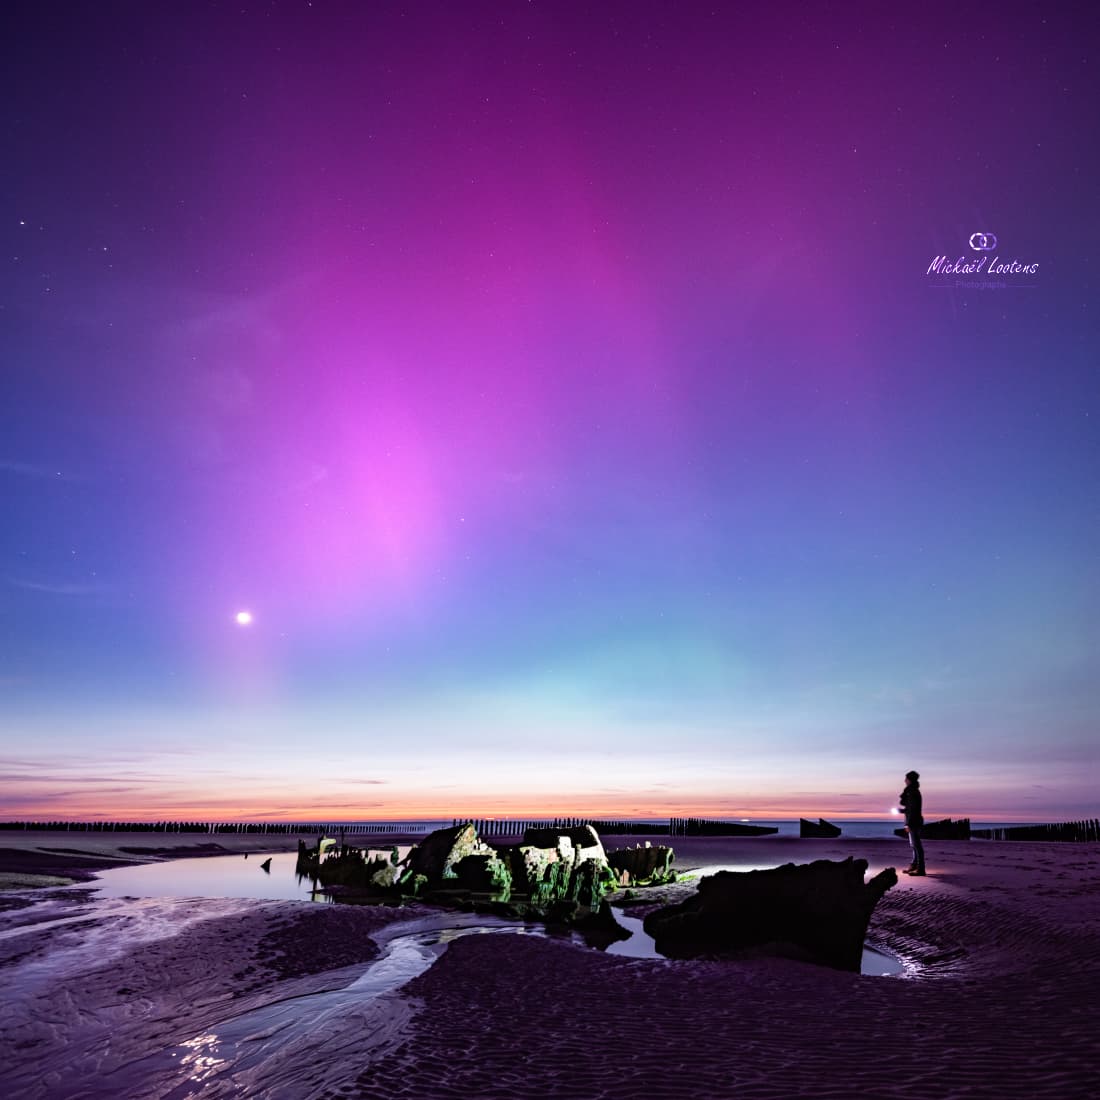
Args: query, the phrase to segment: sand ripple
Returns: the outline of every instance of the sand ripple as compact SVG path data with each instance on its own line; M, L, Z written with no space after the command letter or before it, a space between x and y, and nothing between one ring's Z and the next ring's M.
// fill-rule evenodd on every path
M603 955L565 943L516 935L457 939L425 973L341 1022L339 1044L325 1043L326 1026L306 1059L255 1079L244 1092L226 1085L202 1095L343 1100L502 1100L522 1097L600 1100L790 1100L804 1096L827 1100L1084 1100L1095 1095L1100 1049L1093 1007L1100 984L1100 849L1095 845L957 844L929 845L932 877L902 883L876 909L870 936L910 962L909 978L864 978L779 959L725 963L649 961ZM62 903L1 911L0 974L0 1055L6 1068L4 1096L49 1100L123 1096L153 1100L193 1094L151 1069L164 1051L216 1029L219 1023L298 994L346 985L350 968L375 957L374 933L410 913L281 902L169 901L100 907L83 897L67 911ZM834 846L882 867L904 847L885 842ZM801 858L835 857L826 846L812 845ZM256 1041L277 1040L274 1029Z

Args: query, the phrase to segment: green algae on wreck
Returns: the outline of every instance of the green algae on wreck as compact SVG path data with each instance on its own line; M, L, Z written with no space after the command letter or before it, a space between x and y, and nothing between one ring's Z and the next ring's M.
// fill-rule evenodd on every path
M360 901L413 899L463 908L488 906L512 916L577 924L599 915L605 896L624 887L661 884L676 880L672 867L674 855L670 848L637 847L607 854L593 826L527 830L519 845L491 845L481 838L472 822L433 831L401 861L396 850L360 849L323 838L312 848L299 841L297 871L346 896L357 895Z

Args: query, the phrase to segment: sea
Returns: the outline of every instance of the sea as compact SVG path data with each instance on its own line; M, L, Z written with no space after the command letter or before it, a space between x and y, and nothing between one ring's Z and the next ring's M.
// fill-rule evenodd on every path
M344 826L348 831L369 832L376 828L412 835L423 834L453 825L454 819L427 819L400 823L363 820L332 824L329 828L334 831ZM842 836L855 839L894 837L895 831L905 823L899 815L875 820L845 820L838 818L825 819L841 828ZM705 818L709 822L722 822L776 828L780 837L798 837L800 833L800 819L728 818ZM523 823L538 826L555 819L536 818L528 820L508 817L504 818L471 818L477 825L501 823L518 823L516 832ZM972 829L1012 827L1030 822L977 821L971 820ZM633 824L653 824L667 834L669 818L630 818ZM617 834L605 830L609 836L626 834ZM940 819L926 817L927 822ZM576 821L589 820L577 816ZM566 817L555 820L571 820Z

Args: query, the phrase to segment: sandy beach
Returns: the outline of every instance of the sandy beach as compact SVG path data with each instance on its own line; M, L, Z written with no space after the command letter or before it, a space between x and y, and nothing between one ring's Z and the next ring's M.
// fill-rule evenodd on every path
M94 870L126 861L195 854L190 837L13 834L0 839L0 1054L6 1067L4 1095L21 1098L133 1097L434 1098L588 1097L593 1098L921 1098L925 1100L1008 1097L1074 1100L1097 1095L1095 1069L1100 1052L1094 1005L1100 986L1100 847L1093 844L930 842L928 878L903 880L879 903L867 939L902 958L906 973L896 977L859 976L775 958L732 963L622 958L539 935L470 934L425 947L417 938L433 914L419 905L399 909L224 898L96 898ZM908 862L903 841L687 838L675 844L680 870L865 857L872 872ZM292 850L295 837L217 837L222 852ZM416 977L397 972L419 951ZM346 989L366 972L374 986Z

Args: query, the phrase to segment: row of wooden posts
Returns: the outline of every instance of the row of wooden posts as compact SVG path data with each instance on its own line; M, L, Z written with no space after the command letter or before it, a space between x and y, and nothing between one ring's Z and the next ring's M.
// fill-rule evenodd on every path
M641 822L600 820L581 817L559 817L551 819L516 819L504 818L482 819L453 819L452 825L468 823L474 825L479 835L483 837L520 837L529 829L559 829L566 830L589 825L602 835L667 835L670 830L669 824L658 822Z
M140 832L186 834L330 835L341 832L347 835L408 835L426 833L430 827L422 823L375 823L197 822L164 821L154 822L119 822L9 821L0 823L0 830L90 832ZM667 822L608 821L577 817L561 817L551 819L535 820L495 818L472 821L482 837L520 837L529 828L572 828L590 824L600 835L704 835L717 832L728 823L697 818L673 818ZM971 829L971 837L990 840L1092 842L1100 841L1100 819L1087 819L1082 821L980 829ZM456 817L451 824L461 823Z
M90 832L142 832L180 834L196 834L319 835L330 834L341 830L349 834L412 834L428 832L428 826L411 823L357 823L353 824L264 822L258 823L232 822L184 822L170 821L148 822L110 822L25 821L21 822L0 822L0 830Z
M1100 819L1086 820L1056 824L1045 824L971 830L971 836L990 840L1090 842L1100 841Z

